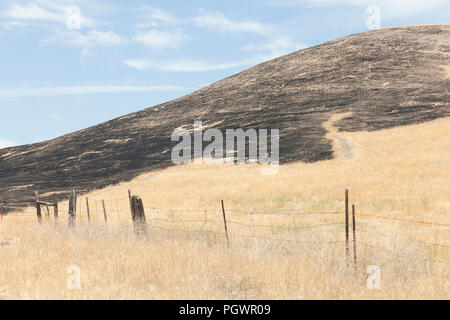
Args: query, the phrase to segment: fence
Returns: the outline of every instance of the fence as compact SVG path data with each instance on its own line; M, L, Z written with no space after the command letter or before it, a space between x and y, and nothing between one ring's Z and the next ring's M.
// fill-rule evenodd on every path
M392 261L404 259L415 259L429 264L450 265L448 261L419 258L410 255L404 256L398 254L387 247L361 240L361 235L375 236L371 241L378 241L375 239L390 239L396 242L397 237L381 232L371 230L363 226L368 222L385 221L420 226L432 226L443 230L450 231L449 224L392 217L375 214L357 212L355 204L350 205L349 192L345 190L344 199L345 209L341 211L310 211L288 210L253 211L228 208L222 199L216 210L169 208L160 208L152 206L145 206L142 199L128 191L128 197L107 200L111 203L116 203L116 210L107 207L104 199L85 198L86 214L88 223L90 226L92 213L101 213L103 219L106 224L114 211L119 216L117 201L128 201L134 231L138 237L148 238L150 234L157 234L157 230L162 231L161 236L170 233L207 234L222 238L227 242L227 246L231 248L233 239L244 239L267 240L308 246L325 245L335 245L345 248L345 260L348 267L353 262L354 269L358 270L358 247L362 246L384 252L393 257ZM273 232L279 234L284 231L290 235L330 227L342 228L343 239L308 241L273 236ZM274 217L278 219L282 216L287 217L309 217L325 219L325 222L298 226L294 224L286 225L264 224L257 222L260 217ZM58 209L58 199L54 196L54 202L41 201L36 192L36 213L38 222L42 224L42 211L46 208L46 218L50 219L49 207L53 209L55 222L59 220ZM74 229L77 219L77 209L80 213L83 205L82 201L77 202L78 195L76 191L71 191L69 196L68 207L68 226ZM419 243L428 247L448 250L450 245L417 239L408 239L407 241L413 243ZM196 214L197 219L166 218L178 212ZM230 226L239 226L247 230L254 231L253 234L236 233ZM230 219L229 213L250 218L246 221ZM196 229L186 228L187 224L200 225ZM257 230L270 230L272 234L262 234ZM0 195L0 213L2 217L2 199ZM215 230L207 229L206 226L216 225ZM146 212L151 214L150 218L146 218ZM160 212L164 213L163 217L158 216ZM95 202L95 209L91 204ZM358 220L364 222L357 224ZM100 202L101 208L97 209ZM213 215L213 220L209 217Z

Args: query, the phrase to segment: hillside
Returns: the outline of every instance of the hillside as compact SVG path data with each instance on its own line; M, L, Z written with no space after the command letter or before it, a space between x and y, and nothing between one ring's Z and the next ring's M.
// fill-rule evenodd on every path
M194 120L202 120L204 125L211 125L222 130L229 128L280 128L280 159L283 164L296 161L311 162L333 158L333 147L324 125L334 114L347 112L352 113L335 124L339 131L371 131L403 125L419 123L450 115L450 80L448 73L450 46L450 25L434 25L384 29L348 36L263 63L184 97L45 142L0 150L0 193L7 200L7 210L23 207L32 199L34 190L46 194L53 192L57 193L76 188L85 190L97 188L133 178L144 172L171 166L170 150L174 144L169 138L173 130L180 127L192 127Z
M252 164L236 166L212 165L182 165L140 175L132 180L85 194L78 201L76 228L68 232L67 221L68 201L59 202L60 220L56 225L50 208L50 217L44 215L42 225L37 224L35 207L30 207L19 213L8 215L0 224L0 252L3 258L0 273L0 297L15 299L337 299L448 299L450 295L450 255L449 218L450 196L448 192L450 145L450 117L424 123L368 132L336 132L332 120L326 126L337 158L327 161L281 165L277 175L266 176L260 175L260 166ZM349 189L351 203L356 205L356 237L359 277L353 274L353 265L346 266L344 241L344 187ZM148 223L149 241L143 241L133 235L128 194L128 189L142 198ZM82 290L67 290L67 266L73 263L82 269ZM368 265L379 265L382 269L382 290L368 290L366 282ZM220 199L224 200L230 240L230 249L225 238ZM341 139L350 145L350 158L339 149ZM90 223L88 219L85 197L90 199ZM105 204L108 219L105 223L102 200ZM2 240L10 244L2 246Z

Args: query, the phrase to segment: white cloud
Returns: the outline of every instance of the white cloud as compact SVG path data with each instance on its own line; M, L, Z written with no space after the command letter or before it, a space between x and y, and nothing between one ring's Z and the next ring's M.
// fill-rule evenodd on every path
M4 9L2 16L15 22L22 21L39 21L54 22L64 24L66 24L68 15L67 9L71 3L67 2L56 3L43 0L36 0L41 4L39 6L31 2L27 4L14 4ZM97 23L86 16L81 11L81 27L93 27Z
M199 16L193 18L194 22L201 27L207 27L211 28L216 29L223 32L236 32L238 33L243 32L254 33L258 34L265 35L271 32L272 28L259 22L250 20L244 21L234 21L227 18L221 13L216 12L212 13L205 12Z
M138 92L168 91L184 90L189 89L184 87L170 85L148 86L120 86L110 85L108 86L84 86L62 87L51 87L29 88L0 89L0 98L17 98L33 96L52 96L71 95L90 94L113 93Z
M228 63L213 63L198 61L187 60L165 61L160 61L156 62L145 59L135 59L125 60L123 64L141 70L155 70L171 72L200 72L222 70L230 69L240 67L248 67L264 61L271 57L264 56L261 56L250 59Z
M139 58L137 59L130 59L123 61L124 64L133 68L140 70L146 70L151 68L151 63L146 59Z
M120 35L117 34L112 31L102 31L94 30L88 32L84 34L76 31L66 33L68 36L67 41L71 44L82 47L105 46L109 46L120 45L125 42Z
M65 19L59 14L48 11L38 6L33 4L25 5L13 4L4 14L4 16L12 19L23 20L45 20L56 21L60 22Z
M8 30L10 30L19 27L23 27L27 26L27 24L26 22L18 21L0 21L0 25L3 29Z
M303 49L307 47L305 44L296 42L291 39L291 38L287 36L283 36L278 38L272 39L264 43L258 45L252 44L247 45L240 48L245 51L254 51L265 52L273 57L278 57L298 50Z
M179 22L179 19L172 15L159 9L151 7L144 7L139 10L145 13L139 17L142 22L136 23L135 28L137 30L153 29L165 24L174 24Z
M155 48L177 48L179 44L189 38L181 30L171 31L173 32L162 31L155 29L150 29L152 30L139 31L133 36L132 40L137 43L147 46Z
M361 7L366 8L372 5L376 5L380 7L382 11L382 15L388 18L405 17L418 15L424 12L435 8L443 4L450 4L450 0L374 0L281 0L275 1L270 0L268 1L262 2L267 5L280 6L292 6L315 7L324 7L340 5Z
M172 23L176 21L177 19L173 16L168 13L156 8L150 8L150 13L148 16L153 19L162 21L168 23Z
M135 28L138 30L151 28L155 28L159 26L160 25L156 22L146 22L142 23L139 23L135 25Z
M65 31L60 31L54 36L40 41L45 44L54 42L61 43L64 45L78 47L83 48L82 54L87 54L91 48L98 47L103 47L123 45L127 43L127 41L117 34L112 31L102 31L94 30L86 32L71 30Z
M0 149L10 147L17 145L17 144L11 141L4 139L0 138Z

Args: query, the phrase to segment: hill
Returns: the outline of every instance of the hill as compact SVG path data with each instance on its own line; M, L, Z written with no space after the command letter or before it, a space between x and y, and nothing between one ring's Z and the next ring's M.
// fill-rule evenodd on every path
M427 121L450 115L450 80L448 75L450 44L450 25L431 25L384 29L348 36L266 62L220 81L184 97L45 142L0 150L0 193L7 201L7 210L20 208L33 198L33 190L46 194L74 189L96 189L133 178L142 173L171 166L170 151L174 144L169 137L175 128L192 126L195 120L202 120L205 126L211 125L223 131L227 128L265 128L280 129L280 162L287 163L296 161L311 162L333 158L333 148L324 125L334 114L347 112L352 114L335 123L338 131L371 131Z

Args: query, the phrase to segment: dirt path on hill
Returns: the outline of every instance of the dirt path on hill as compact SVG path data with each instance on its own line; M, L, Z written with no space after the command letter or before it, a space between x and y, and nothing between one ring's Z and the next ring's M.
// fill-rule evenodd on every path
M339 133L338 129L333 124L344 118L348 117L352 115L351 111L350 113L342 113L333 115L328 121L324 123L324 127L327 131L326 137L332 141L333 151L336 158L345 160L352 159L357 155L357 147L353 141L348 137L344 135Z

